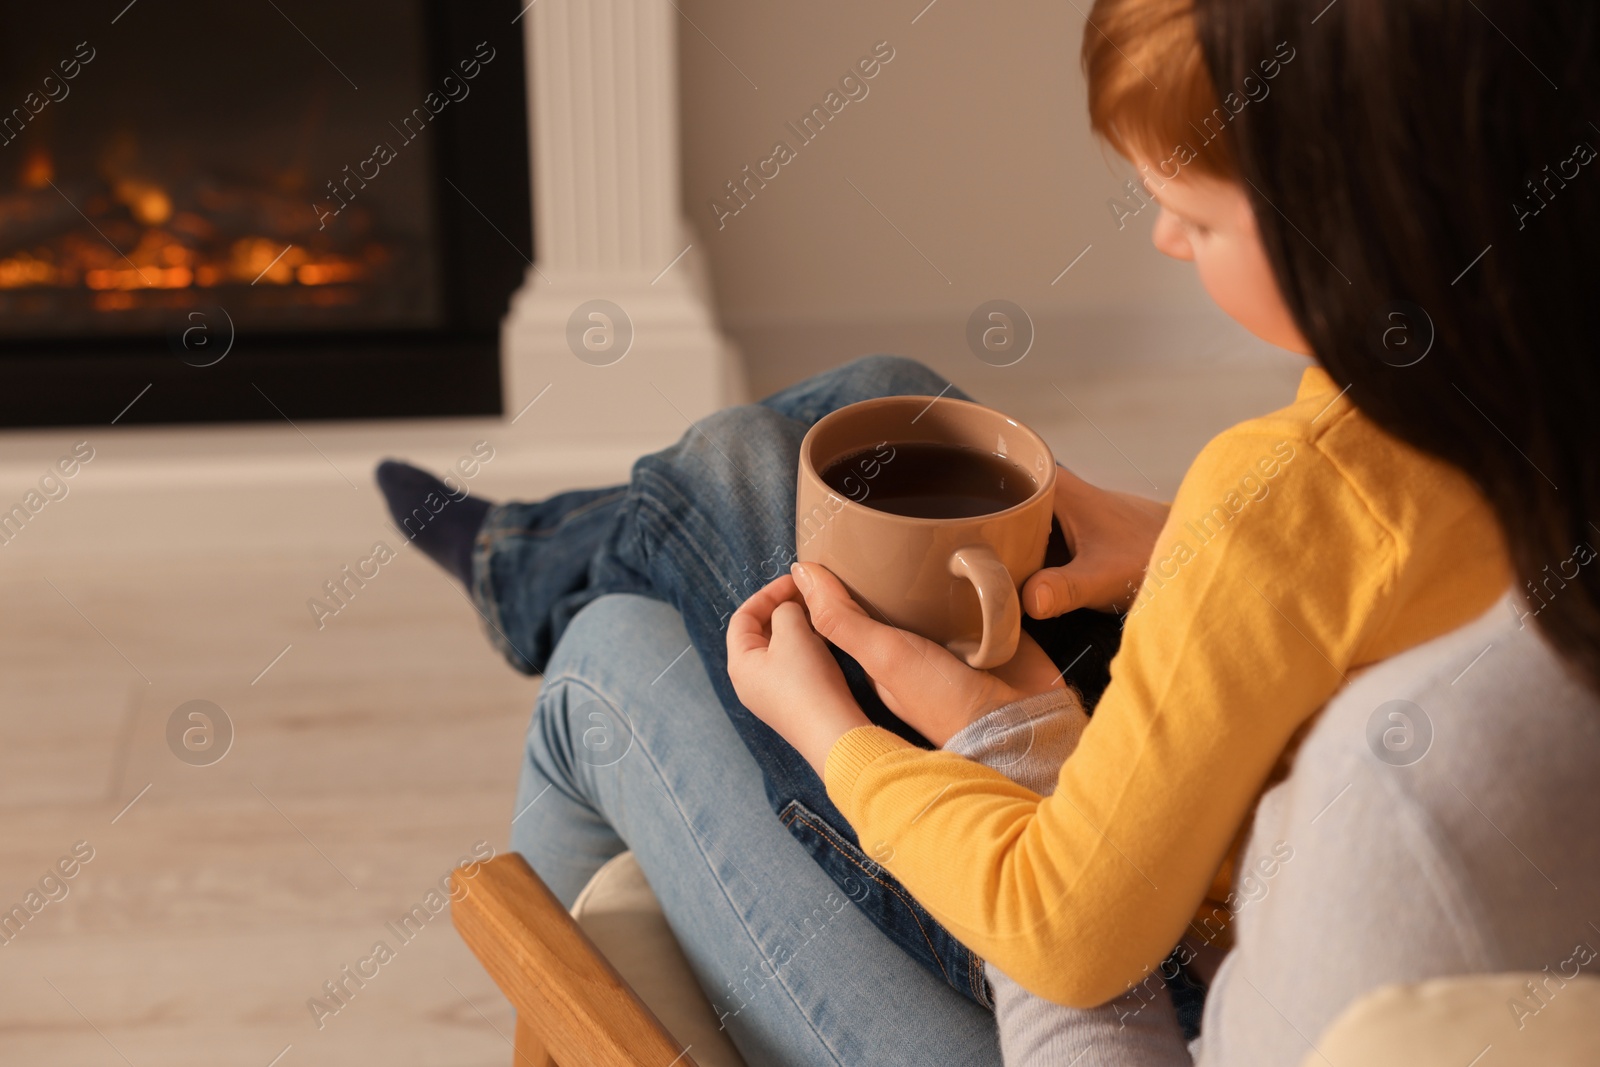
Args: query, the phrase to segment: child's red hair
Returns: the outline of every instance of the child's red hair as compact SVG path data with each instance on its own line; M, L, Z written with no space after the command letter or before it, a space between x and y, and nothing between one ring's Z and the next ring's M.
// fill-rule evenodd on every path
M1152 164L1170 158L1183 145L1197 148L1186 168L1222 180L1236 180L1239 171L1230 136L1208 137L1202 130L1206 119L1218 112L1218 95L1196 32L1193 0L1096 0L1085 28L1081 57L1088 84L1091 127L1126 158Z

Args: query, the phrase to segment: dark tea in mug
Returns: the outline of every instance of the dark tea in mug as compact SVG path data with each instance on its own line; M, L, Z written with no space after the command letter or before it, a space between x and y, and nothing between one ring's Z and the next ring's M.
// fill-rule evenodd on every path
M964 446L934 443L894 443L863 449L838 457L819 472L824 483L844 497L877 510L917 518L946 519L968 518L1007 510L1031 498L1039 485L1029 473L1001 455Z

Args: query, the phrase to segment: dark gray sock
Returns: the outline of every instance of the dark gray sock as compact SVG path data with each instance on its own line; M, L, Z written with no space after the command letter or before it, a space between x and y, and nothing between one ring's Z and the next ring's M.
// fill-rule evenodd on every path
M470 590L472 578L472 552L476 536L491 505L488 501L461 494L465 489L451 489L447 484L426 471L395 460L385 460L376 467L376 481L398 530L416 544L418 548Z

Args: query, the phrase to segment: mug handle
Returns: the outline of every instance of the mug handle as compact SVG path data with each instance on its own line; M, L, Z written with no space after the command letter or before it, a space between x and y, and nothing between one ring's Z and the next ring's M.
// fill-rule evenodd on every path
M978 596L982 617L982 637L977 644L967 639L951 642L947 647L974 669L992 669L1010 661L1017 649L1021 632L1021 613L1018 592L1008 569L989 545L979 544L966 546L955 551L949 561L950 574L970 581Z

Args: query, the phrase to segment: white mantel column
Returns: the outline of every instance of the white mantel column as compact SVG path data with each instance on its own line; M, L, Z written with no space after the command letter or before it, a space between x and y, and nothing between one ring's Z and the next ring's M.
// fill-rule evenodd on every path
M700 242L682 214L680 187L676 14L669 0L537 0L525 15L530 109L536 260L502 327L505 414L524 440L596 441L638 437L645 445L670 440L687 428L686 422L742 398L742 374L736 351L717 325ZM591 301L608 301L622 312L590 305Z

